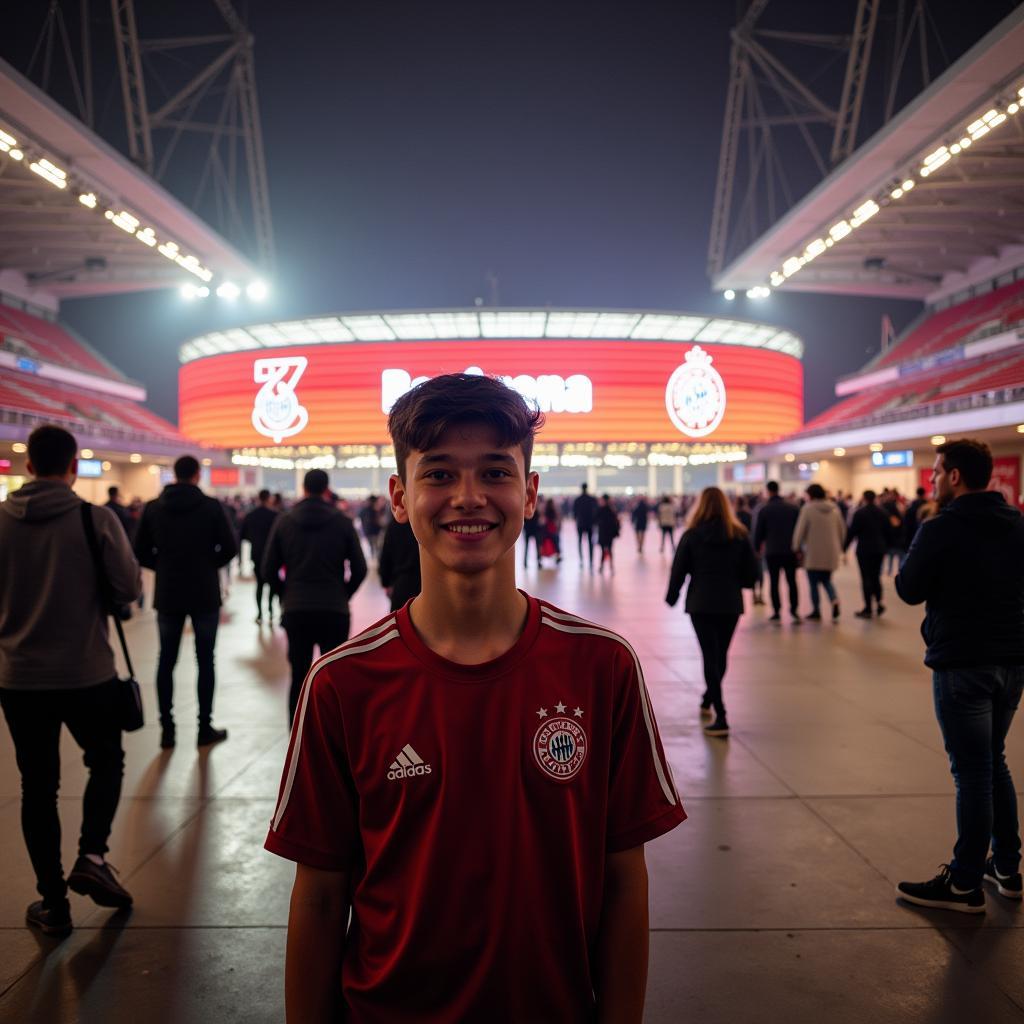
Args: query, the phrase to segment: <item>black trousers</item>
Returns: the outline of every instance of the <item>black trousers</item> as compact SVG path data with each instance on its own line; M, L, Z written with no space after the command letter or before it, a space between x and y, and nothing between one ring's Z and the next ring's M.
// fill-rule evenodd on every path
M65 899L67 889L61 859L61 829L57 800L60 777L59 744L62 724L66 726L83 752L89 776L84 795L79 854L105 855L114 815L120 798L124 759L116 701L116 680L85 688L36 691L0 689L0 701L14 744L22 791L21 821L24 838L37 881L37 890L49 907Z
M799 604L797 577L797 565L795 553L790 552L781 554L766 554L765 559L769 573L771 602L775 614L779 614L781 609L781 597L779 584L780 572L785 573L789 597L789 605L792 615L797 615Z
M586 538L589 564L592 569L593 563L593 556L594 540L592 527L582 527L577 524L578 544L578 553L581 566L583 559L583 543Z
M291 672L291 683L289 697L289 724L293 720L304 680L312 664L314 647L319 648L321 656L344 642L349 638L350 618L349 613L320 610L287 611L282 621L288 640L288 656Z
M722 683L727 667L727 653L739 619L737 614L691 613L691 620L702 652L706 692L706 697L718 716L725 717L725 708L722 695Z
M529 532L524 531L523 535L524 549L523 566L526 567L528 563L529 550L531 541L533 542L538 567L540 563L540 547L541 539L539 534L535 532Z
M262 617L263 593L266 587L268 592L268 598L267 603L268 613L272 618L273 606L275 596L280 603L281 592L280 581L276 577L263 577L257 567L255 571L256 585L255 591L258 617Z
M873 598L878 604L882 604L882 595L881 572L884 553L862 553L858 550L857 555L858 567L860 571L865 608L871 610Z

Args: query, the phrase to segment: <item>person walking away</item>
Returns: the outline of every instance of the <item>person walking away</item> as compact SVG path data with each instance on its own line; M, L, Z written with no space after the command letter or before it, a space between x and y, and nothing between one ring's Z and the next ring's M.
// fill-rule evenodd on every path
M593 533L598 507L597 500L588 493L588 484L582 483L580 495L573 502L573 514L576 525L578 542L578 555L581 568L583 564L583 543L585 538L587 546L588 562L591 573L593 569Z
M516 542L537 498L538 476L529 470L533 438L542 416L516 392L491 377L452 373L421 383L397 400L388 418L398 471L389 479L393 514L411 525L420 546L423 588L419 596L316 664L304 685L266 848L297 863L290 909L285 970L286 1019L291 1024L334 1021L503 1022L641 1021L647 965L648 917L644 844L685 819L663 751L638 660L617 634L521 592L516 585ZM483 871L490 899L466 886Z
M169 750L176 745L176 730L173 715L173 678L186 618L192 623L198 672L197 682L198 714L197 746L204 746L227 739L227 730L215 728L212 723L215 683L215 649L222 599L218 571L230 563L237 551L236 536L218 499L206 495L199 489L200 463L191 455L182 455L174 464L174 482L166 486L159 498L146 503L135 541L135 553L141 565L155 571L155 603L160 644L156 681L161 730L160 748Z
M721 687L727 668L727 653L743 608L742 588L752 586L758 572L757 560L746 529L737 520L724 493L717 487L705 488L690 514L688 525L675 552L665 601L672 607L676 604L686 578L690 576L685 605L701 648L706 686L700 705L702 717L709 717L713 708L715 719L703 729L707 736L728 737L729 727Z
M395 612L421 591L421 576L418 544L408 523L402 523L392 518L386 528L378 562L378 572L381 583L389 597L391 610Z
M676 509L671 497L665 493L656 507L657 518L660 530L660 539L659 554L664 552L666 540L668 541L670 553L675 548L674 533L676 525Z
M544 505L544 517L543 538L540 551L540 558L554 556L557 564L562 560L560 544L561 521L557 506L553 499L549 498Z
M813 611L806 617L813 621L821 621L819 588L824 589L831 603L831 619L836 622L840 616L840 604L831 577L841 561L846 532L844 520L836 504L827 498L824 487L812 482L806 490L808 500L800 509L792 540L794 552L803 552L802 562L807 571Z
M112 511L124 529L130 543L133 538L137 524L130 511L120 500L120 492L118 487L113 485L107 488L108 500L104 506Z
M957 839L951 862L928 882L899 882L898 897L922 906L977 913L985 910L984 880L1002 897L1019 901L1024 891L1019 865L1021 848L1016 791L1005 757L1005 741L1024 689L1024 519L997 491L988 491L993 466L990 448L977 440L953 440L937 447L932 480L940 513L922 522L895 583L899 596L910 605L926 603L922 632L927 647L924 660L933 673L934 704L956 788Z
M95 564L85 531L84 516L90 515L104 571L115 601L128 604L141 592L141 575L126 534L113 510L84 504L72 491L77 471L77 441L68 431L48 424L33 431L28 440L27 470L33 479L0 504L0 702L11 736L21 780L21 826L41 899L27 906L26 923L51 936L66 936L73 929L66 889L90 896L99 906L125 908L132 904L132 897L118 882L104 856L121 792L124 763L114 654L108 640L108 609L102 606ZM77 861L65 881L61 857L61 828L57 799L60 776L60 737L64 726L83 752L88 775L83 802Z
M608 494L604 494L601 499L596 518L596 525L601 556L599 573L603 574L606 560L609 567L610 574L614 576L613 545L620 532L620 524L618 516Z
M638 553L642 554L645 538L650 516L651 508L644 495L640 495L630 514L631 522L636 535Z
M796 574L797 558L792 546L792 539L799 513L799 508L779 496L779 484L775 481L769 481L766 486L769 498L759 506L755 519L754 548L758 554L763 554L768 571L773 612L770 621L781 622L781 611L780 574L784 573L787 585L790 613L794 624L800 624L798 587Z
M737 519L747 530L753 548L753 528L754 514L751 508L751 500L746 496L740 495L735 498L735 513ZM758 573L752 588L753 599L752 603L756 606L764 604L763 593L763 577L764 573L763 560L755 551L758 568Z
M908 506L903 517L903 532L902 549L905 553L909 551L918 528L922 519L922 508L928 504L927 493L925 487L917 487L915 499Z
M358 513L358 518L369 549L371 559L376 559L378 554L382 531L381 515L378 506L378 496L370 494L360 507Z
M276 520L268 542L263 562L263 574L276 576L282 567L286 567L282 622L288 638L288 656L291 672L289 699L289 724L293 720L302 683L312 664L314 646L323 655L344 643L350 632L349 601L366 577L367 567L361 544L352 521L324 499L329 486L327 472L315 468L304 475L303 499Z
M278 513L271 505L271 493L267 488L259 492L257 506L248 512L242 523L239 540L248 542L250 546L250 557L256 582L255 590L257 610L256 623L262 623L262 599L265 588L268 595L267 603L268 621L273 623L273 606L275 597L280 598L280 582L277 577L267 578L262 575L262 561L268 539Z
M844 544L844 552L856 541L857 545L856 556L862 584L864 607L854 614L859 618L870 619L874 609L880 617L885 611L881 578L882 561L890 543L891 528L888 515L876 504L877 493L870 489L863 492L863 503L853 514Z
M541 555L540 551L544 526L541 508L542 499L539 497L533 516L525 520L523 531L523 567L527 569L530 543L533 542L537 567L540 568L540 561Z

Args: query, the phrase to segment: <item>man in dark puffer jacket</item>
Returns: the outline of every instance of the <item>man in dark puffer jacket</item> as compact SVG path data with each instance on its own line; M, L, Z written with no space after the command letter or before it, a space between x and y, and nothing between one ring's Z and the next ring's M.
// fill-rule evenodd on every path
M1017 796L1004 754L1005 738L1024 689L1024 517L997 492L986 490L994 467L988 446L974 440L958 440L938 446L932 481L941 513L921 524L895 585L899 594L909 604L927 603L922 631L927 647L925 662L932 670L935 706L957 790L958 838L951 863L933 880L921 883L899 882L898 896L919 905L977 913L984 910L983 878L993 884L1000 895L1016 900L1022 897Z

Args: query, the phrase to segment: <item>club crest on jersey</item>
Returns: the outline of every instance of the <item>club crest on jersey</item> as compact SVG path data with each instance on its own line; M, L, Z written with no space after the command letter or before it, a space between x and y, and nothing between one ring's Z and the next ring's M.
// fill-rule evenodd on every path
M541 720L533 739L533 751L536 762L545 774L558 780L567 780L576 775L585 761L588 749L588 739L581 722L584 713L577 706L571 718L564 714L566 707L560 702L556 707L556 715L550 718L546 708L539 709L537 715Z

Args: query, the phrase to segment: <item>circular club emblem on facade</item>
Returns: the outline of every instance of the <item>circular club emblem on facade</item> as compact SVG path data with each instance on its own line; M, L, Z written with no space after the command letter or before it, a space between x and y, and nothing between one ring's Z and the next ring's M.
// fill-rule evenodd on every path
M578 722L566 717L555 717L543 721L537 730L533 743L534 756L539 766L547 775L559 780L569 779L578 773L586 757L588 742L585 732Z
M723 418L726 406L726 390L722 377L712 366L713 358L699 346L695 346L684 355L684 363L673 372L666 387L666 406L669 417L678 430L690 437L704 437L712 433L718 426Z

